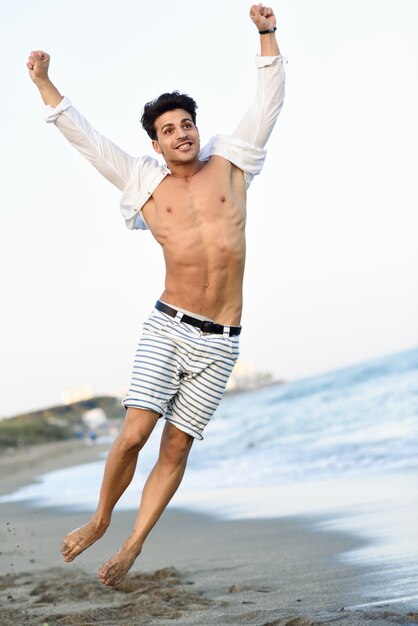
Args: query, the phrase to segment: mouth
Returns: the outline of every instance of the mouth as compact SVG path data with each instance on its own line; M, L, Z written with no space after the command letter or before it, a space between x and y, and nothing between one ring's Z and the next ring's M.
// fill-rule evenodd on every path
M192 142L190 141L185 141L183 142L177 146L176 145L176 150L182 151L186 151L192 147Z

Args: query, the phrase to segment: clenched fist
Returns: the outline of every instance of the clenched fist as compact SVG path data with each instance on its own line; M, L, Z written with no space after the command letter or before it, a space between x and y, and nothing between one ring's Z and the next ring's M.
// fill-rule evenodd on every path
M45 104L55 107L62 101L63 97L55 86L49 79L48 72L50 57L46 52L39 50L37 51L32 51L30 54L26 65L29 71L29 76L38 88L41 96Z
M32 80L36 84L44 80L48 79L48 69L50 60L50 56L45 52L39 50L37 51L32 51L29 56L28 61L26 65L29 71L29 75Z
M260 4L251 6L249 14L252 20L257 27L259 31L270 30L274 29L276 26L276 19L273 11L271 7L266 7L260 3Z

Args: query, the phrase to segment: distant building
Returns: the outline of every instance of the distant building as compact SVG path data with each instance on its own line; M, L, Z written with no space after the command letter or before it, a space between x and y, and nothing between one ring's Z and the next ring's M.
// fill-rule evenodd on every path
M254 363L238 359L235 365L226 387L226 391L240 391L252 389L271 383L273 380L271 373L257 371L256 367Z
M120 400L127 395L128 391L128 387L122 387L124 388L114 389L109 391L108 395L112 396Z
M88 385L82 385L72 388L67 388L63 389L62 394L62 399L63 403L67 405L84 400L92 399L95 395L93 388Z
M94 431L106 425L108 421L106 414L103 409L98 407L87 411L83 413L82 418L84 424L89 430Z

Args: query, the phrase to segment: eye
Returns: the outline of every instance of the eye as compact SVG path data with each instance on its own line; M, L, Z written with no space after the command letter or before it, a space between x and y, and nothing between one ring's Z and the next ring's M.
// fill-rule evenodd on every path
M192 128L192 124L189 122L188 122L184 124L184 128L188 128L188 129Z

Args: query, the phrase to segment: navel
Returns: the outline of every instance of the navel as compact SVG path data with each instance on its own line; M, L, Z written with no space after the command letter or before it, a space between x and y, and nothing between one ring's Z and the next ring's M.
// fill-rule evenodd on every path
M209 286L209 282L206 282L205 284L205 288L208 288Z
M166 210L169 214L170 213L172 212L172 208L171 207L167 207Z
M220 200L222 203L226 201L226 200L225 196L221 196Z

